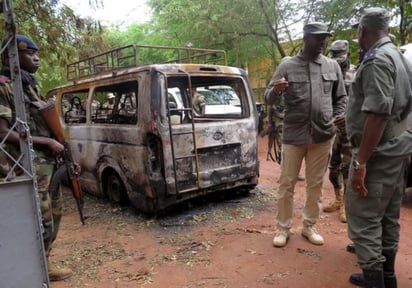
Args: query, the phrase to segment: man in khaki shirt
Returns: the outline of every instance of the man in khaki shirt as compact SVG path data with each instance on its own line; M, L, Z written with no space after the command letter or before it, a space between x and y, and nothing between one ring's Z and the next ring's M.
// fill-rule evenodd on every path
M324 245L324 240L314 227L319 217L319 206L324 175L329 161L331 148L336 130L335 121L343 119L346 97L344 82L339 64L335 61L321 54L324 50L328 37L332 35L323 23L316 22L305 25L303 31L304 47L299 54L279 65L265 93L265 99L270 106L283 92L285 104L285 110L283 132L283 150L278 201L277 206L277 231L272 243L276 247L282 247L286 245L289 237L293 216L293 201L294 187L304 158L305 160L305 171L307 182L306 201L303 213L303 223L302 236L308 239L314 245Z

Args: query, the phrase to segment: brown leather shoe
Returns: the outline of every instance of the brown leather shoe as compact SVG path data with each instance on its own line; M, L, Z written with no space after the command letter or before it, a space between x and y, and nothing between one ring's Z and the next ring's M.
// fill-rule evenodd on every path
M49 265L48 268L49 280L52 281L60 281L68 278L72 276L73 273L71 269L67 268L62 268L55 266L53 268L53 265Z
M343 223L347 223L346 215L345 211L345 207L344 204L340 207L339 212L339 220Z
M342 193L341 189L335 189L335 200L328 205L324 206L323 209L324 212L332 212L337 211L341 208L344 203L343 196L343 191Z

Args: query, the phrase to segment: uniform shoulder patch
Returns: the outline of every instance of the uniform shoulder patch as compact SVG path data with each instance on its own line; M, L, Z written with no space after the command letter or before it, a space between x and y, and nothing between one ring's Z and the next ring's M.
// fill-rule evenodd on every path
M377 49L372 49L370 50L369 50L365 53L363 58L362 63L365 63L370 61L376 58Z

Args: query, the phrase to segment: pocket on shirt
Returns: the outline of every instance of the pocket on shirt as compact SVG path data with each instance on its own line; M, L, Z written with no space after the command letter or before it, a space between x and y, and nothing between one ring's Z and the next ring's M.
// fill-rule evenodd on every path
M323 86L324 92L325 94L329 94L333 86L334 82L338 81L337 80L337 75L334 73L324 73L322 74L323 82Z
M294 74L288 76L288 82L289 88L287 89L287 93L292 96L296 97L303 97L308 94L309 78L307 75L301 74Z

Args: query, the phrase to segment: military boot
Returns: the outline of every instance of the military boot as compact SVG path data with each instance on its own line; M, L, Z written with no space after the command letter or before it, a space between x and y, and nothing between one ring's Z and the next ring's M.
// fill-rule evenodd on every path
M340 208L339 209L339 220L343 223L347 223L345 209L345 203L344 194L342 197L342 204Z
M333 212L339 210L343 204L343 194L341 189L335 189L335 198L334 202L333 202L328 205L323 207L323 211L326 212Z
M350 276L350 282L355 285L365 288L386 288L384 282L383 271L381 270L371 270L363 269L363 273L355 273Z
M346 247L346 251L350 252L348 253L354 253L355 255L356 251L355 244L353 243L349 243Z
M397 281L394 266L395 268L395 263L396 253L386 254L388 253L383 253L386 259L383 265L384 280L385 288L397 288Z
M48 259L47 264L49 279L51 281L60 281L68 278L72 276L73 273L71 269L67 268L63 268L53 265Z
M383 253L386 259L384 263L383 264L383 275L384 287L387 288L397 288L397 281L394 269L395 263L395 259L396 253L388 254ZM350 281L351 283L361 287L367 287L363 285L365 285L365 281L364 274L360 273L355 273L350 276Z

